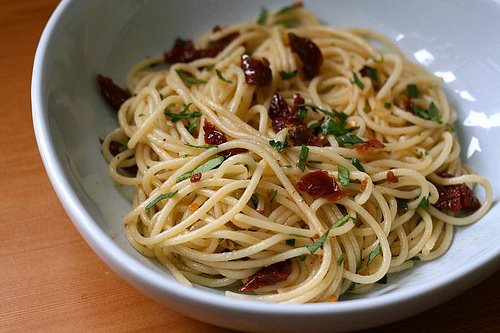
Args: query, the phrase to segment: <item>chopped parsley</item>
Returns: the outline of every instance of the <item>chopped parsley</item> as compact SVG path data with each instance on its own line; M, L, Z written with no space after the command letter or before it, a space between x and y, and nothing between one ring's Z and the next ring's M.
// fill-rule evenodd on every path
M418 206L418 208L429 208L429 200L428 195L427 197L423 197L419 203Z
M390 110L392 105L390 102L386 102L385 104L384 102L384 108Z
M355 157L352 157L350 160L352 165L356 167L359 171L364 172L365 172L365 170L363 166L359 160Z
M367 266L371 265L370 264L374 259L376 257L381 253L381 247L380 242L373 251L369 254L368 259L366 265Z
M424 109L416 105L413 105L413 110L414 108L415 115L423 119L432 121L436 121L436 122L441 124L442 122L440 114L439 116L439 111L436 106L432 101L428 109Z
M306 171L305 170L305 163L306 163L309 150L309 149L306 145L302 145L301 148L299 159L299 161L297 165L302 172Z
M265 25L267 21L268 16L268 12L267 8L263 7L261 7L259 16L257 22L260 25Z
M342 254L338 257L337 262L337 264L339 267L342 266L343 263L345 259L344 258L344 254Z
M256 193L253 193L250 199L255 209L257 208L259 203L259 199Z
M189 108L192 104L193 103L188 103L183 106L183 108L180 113L177 113L173 112L168 108L164 109L164 113L169 119L170 117L171 121L175 123L181 119L188 119L197 118L201 116L201 112L197 111L189 112Z
M286 80L292 79L298 75L298 70L294 70L294 71L287 72L283 71L279 71L279 76L280 74L281 79Z
M199 79L192 75L191 73L178 69L176 72L181 79L183 81L187 84L191 84L189 85L196 84L203 84L208 82L205 80Z
M278 153L281 153L285 147L288 147L288 142L286 141L284 142L276 140L270 140L269 143L271 146L275 148Z
M185 142L184 145L188 147L204 149L214 148L219 147L216 145L207 144L203 145L193 145L187 142Z
M377 71L377 69L369 66L365 66L362 68L363 74L361 75L369 77L371 80L376 81L378 80Z
M353 74L353 80L351 82L355 84L359 87L360 90L363 90L364 88L364 84L359 78L356 74L355 72L351 73Z
M223 77L222 72L218 69L216 69L216 73L219 79L222 81L226 83L230 84L234 83L232 81L227 79Z
M421 261L420 257L419 256L415 256L411 258L410 259L410 260L415 261Z
M273 192L270 197L269 202L272 203L275 199L278 193L278 191L277 190L273 191Z
M171 198L179 191L177 190L175 191L162 194L161 194L148 204L145 208L146 211L150 210L152 208L159 202L162 200L166 199Z
M326 240L331 229L339 227L349 220L350 216L349 215L345 215L336 222L326 230L323 234L317 241L312 244L306 245L304 246L311 252L309 253L313 254L323 245Z
M334 223L331 227L332 229L335 228L339 227L346 223L351 217L352 216L345 214L347 215L345 215Z
M419 97L420 93L418 87L414 84L408 84L406 88L407 96L411 98L415 98Z
M360 143L364 143L364 141L362 139L355 135L351 134L344 134L346 135L337 136L336 138L338 142L341 146L348 147L349 147L352 145Z
M294 245L295 247L295 243L297 241L294 239L287 239L285 242L286 244L293 247Z
M325 135L329 135L340 136L351 132L359 128L360 127L346 127L345 121L339 121L334 119L330 117L326 117L328 118L320 125L320 133L324 134Z
M341 165L339 165L338 168L338 176L341 186L346 187L349 185L350 179L350 174L349 169Z
M294 19L287 19L285 20L279 20L274 22L275 25L281 25L285 27L286 28L293 28L298 27L300 26L302 22L300 20Z
M298 106L297 109L305 108L309 108L313 111L316 112L320 112L340 122L345 122L348 116L345 113L334 110L330 111L324 109L319 107L319 106L312 104L305 103Z
M194 169L190 171L183 174L176 179L177 182L190 178L193 175L197 173L201 173L209 171L216 168L223 162L225 158L222 156L218 156L200 165Z

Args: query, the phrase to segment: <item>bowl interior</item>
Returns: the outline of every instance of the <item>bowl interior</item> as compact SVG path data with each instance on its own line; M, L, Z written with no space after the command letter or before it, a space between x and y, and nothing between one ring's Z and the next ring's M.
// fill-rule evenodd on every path
M34 88L38 89L34 103L37 136L49 175L60 169L63 174L51 176L55 187L66 186L57 180L67 181L70 190L78 201L78 209L83 209L90 219L84 220L77 217L75 222L79 228L100 229L119 249L122 256L140 262L146 273L156 272L166 281L172 279L166 271L131 248L123 235L122 217L130 207L131 189L116 185L108 175L106 162L101 154L99 140L118 125L114 113L101 99L94 77L99 73L111 77L120 85L124 86L126 73L132 65L147 56L158 54L168 49L175 37L195 37L217 25L224 25L257 18L260 7L277 8L288 2L278 1L223 1L211 2L189 1L95 1L66 1L58 10L58 21L52 21L51 33L45 36L46 47L42 50L43 60L38 63L39 71L34 77ZM310 1L305 4L326 24L341 28L360 27L372 29L389 37L413 61L419 63L441 78L451 104L458 112L457 128L462 148L462 159L479 173L489 178L495 194L500 192L500 185L495 166L500 160L500 151L495 146L495 139L500 137L500 54L497 33L500 29L500 6L495 1L476 1L473 7L468 1L443 1L425 5L418 1L395 2L391 1ZM457 228L452 246L443 257L429 263L418 263L414 269L390 276L388 284L357 298L368 299L388 293L396 298L415 288L427 291L451 279L459 273L466 274L500 255L500 244L494 235L500 234L500 224L496 222L500 216L498 205L494 205L486 216L473 225Z

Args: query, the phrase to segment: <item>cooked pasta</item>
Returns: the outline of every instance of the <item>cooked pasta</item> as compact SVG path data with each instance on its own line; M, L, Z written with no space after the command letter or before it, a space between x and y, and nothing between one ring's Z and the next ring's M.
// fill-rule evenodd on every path
M132 209L123 218L126 238L135 249L145 256L157 259L181 284L223 288L229 296L273 302L297 303L335 301L345 292L362 293L386 279L386 274L411 268L416 260L427 261L443 255L452 242L454 227L473 223L486 213L492 203L492 190L488 181L460 164L460 145L452 126L456 118L440 86L440 81L418 65L410 62L386 39L373 32L360 29L342 30L319 24L317 18L298 3L274 12L263 11L257 22L248 22L215 29L195 41L177 39L171 51L141 61L131 69L126 83L130 92L118 106L119 127L105 138L102 151L109 164L110 175L117 183L135 187ZM472 191L474 185L481 185L481 204ZM113 90L101 85L104 95L114 95ZM376 50L372 39L385 46Z

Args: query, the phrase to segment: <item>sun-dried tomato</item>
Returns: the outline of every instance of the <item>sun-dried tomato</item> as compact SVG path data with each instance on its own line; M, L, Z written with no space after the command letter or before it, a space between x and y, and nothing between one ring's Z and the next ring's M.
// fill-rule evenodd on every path
M451 211L456 213L461 211L468 212L474 211L480 208L481 204L472 191L467 185L463 184L456 184L458 185L437 186L439 197L438 201L433 205L437 208L442 211Z
M276 92L272 97L268 113L270 118L273 119L283 116L291 115L291 111L288 104L284 98L278 93Z
M386 178L388 182L393 183L397 183L398 181L398 177L394 175L395 174L391 171L388 171L386 175Z
M327 198L331 200L337 200L347 195L347 192L345 191L339 186L334 177L331 177L326 171L322 170L316 170L318 171L310 172L300 178L296 185L298 190L302 191L307 193L315 198Z
M276 263L261 269L252 275L243 285L240 289L240 291L252 291L263 287L275 285L279 282L286 281L291 272L292 267L290 261L286 259L286 261Z
M357 147L356 146L356 151L360 153L363 153L371 149L378 149L383 148L386 146L378 140L376 139L371 139L369 140Z
M214 145L218 145L227 142L227 138L224 133L216 129L216 128L213 124L206 120L205 120L203 128L204 132L204 139L205 143ZM238 154L247 152L249 150L242 148L234 148L219 152L218 155L227 158Z
M270 86L272 79L272 73L269 62L264 58L263 60L254 59L249 54L243 54L241 57L241 67L244 72L245 76L245 80L247 84L251 85L262 86Z
M114 84L113 80L107 77L103 76L99 74L96 79L99 85L101 94L106 100L115 110L119 110L121 106L127 99L131 97L131 95L129 91L122 88Z
M410 97L407 97L404 101L404 107L405 111L409 112L413 114L415 113L412 101Z
M196 49L191 39L186 39L178 38L175 40L171 50L164 53L164 63L189 62L198 59L208 57L215 57L233 40L239 36L239 32L235 32L215 41L210 42L206 48L200 49Z
M320 141L310 130L303 122L298 125L294 125L289 127L289 131L288 136L294 146L308 145L311 146L320 146Z
M311 79L318 75L320 71L320 68L323 62L323 56L318 46L311 40L307 38L301 37L293 33L289 33L288 35L290 46L293 52L297 54L300 59L302 63L302 70L304 75L306 79Z

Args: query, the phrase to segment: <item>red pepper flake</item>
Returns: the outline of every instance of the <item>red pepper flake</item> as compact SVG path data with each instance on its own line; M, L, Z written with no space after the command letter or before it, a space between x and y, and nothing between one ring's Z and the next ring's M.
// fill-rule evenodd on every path
M330 199L334 201L346 196L347 196L347 192L342 189L338 184L335 179L329 175L326 171L322 170L318 170L313 172L308 173L300 178L296 185L298 190L302 191L307 193L315 198L326 198Z
M363 179L361 182L360 188L360 192L363 193L366 189L368 184L368 180L367 179Z
M99 74L96 79L99 85L101 94L106 100L114 109L118 111L124 102L132 96L129 91L122 88L114 84L113 80L107 77L103 76Z
M227 142L227 138L224 133L216 129L216 128L213 124L206 120L205 120L203 128L204 132L204 139L205 143L213 145L218 145ZM239 154L247 152L249 150L242 148L232 148L234 149L225 150L217 154L226 158Z
M410 97L407 97L404 101L404 107L405 111L409 112L413 114L415 113L412 101Z
M369 140L357 147L356 146L356 151L360 153L363 153L371 149L378 149L383 148L386 146L378 140L376 139L371 139Z
M290 46L293 52L296 53L302 62L302 70L306 79L311 79L318 75L320 71L320 68L323 62L323 57L321 52L318 46L311 40L307 38L298 36L293 33L289 33L288 35Z
M466 212L470 212L475 211L481 207L481 204L472 191L467 185L463 184L456 184L458 185L437 186L439 197L438 201L433 205L437 208L442 211L451 211L456 213L462 211Z
M193 183L200 181L202 177L202 174L200 173L197 173L193 174L190 178L190 182Z
M215 41L209 43L208 47L203 49L196 49L193 44L192 40L178 38L175 40L171 50L167 52L164 52L164 63L190 62L197 59L208 57L215 57L233 40L239 36L239 33L235 32Z
M279 282L286 281L291 272L292 267L290 261L286 259L286 261L276 263L261 269L251 276L243 285L240 289L240 291L252 291L263 287L275 285Z
M265 59L259 60L253 58L247 54L243 54L241 57L241 67L244 72L245 76L245 80L247 84L251 85L262 86L270 86L272 79L272 73L269 62Z
M394 175L394 174L392 171L388 171L386 177L388 182L393 183L397 183L398 181L398 177Z

